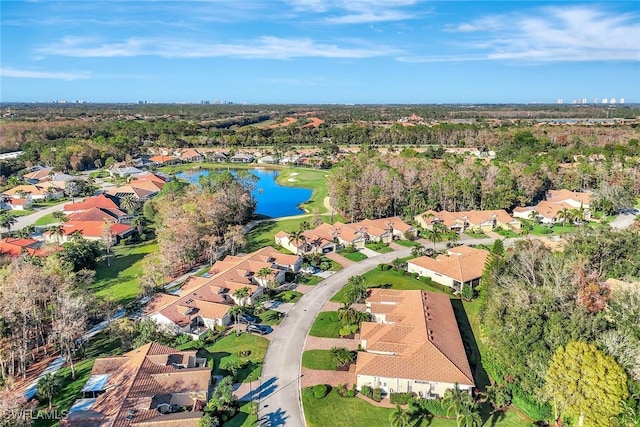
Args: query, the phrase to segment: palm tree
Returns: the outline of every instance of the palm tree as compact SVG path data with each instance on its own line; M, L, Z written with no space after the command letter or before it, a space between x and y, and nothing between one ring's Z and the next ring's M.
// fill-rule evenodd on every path
M263 282L264 283L267 278L273 275L273 270L268 267L264 267L259 270L258 269L257 275L262 281L261 286Z
M240 333L239 326L239 318L241 314L243 314L244 310L242 306L237 305L233 305L229 310L229 314L235 319L236 331L236 333L237 337Z
M140 204L138 200L133 195L129 194L120 199L120 207L124 209L125 211L131 215L139 208Z
M246 286L243 287L238 289L237 289L233 292L233 296L239 303L242 307L246 306L246 303L250 293L250 288Z
M57 238L58 244L60 244L63 236L64 236L64 229L62 225L54 225L48 228L48 230L51 236L56 236Z
M421 244L417 243L411 250L411 252L412 256L417 257L425 255L425 247Z
M330 350L330 354L331 358L335 361L337 367L341 367L354 362L356 357L354 353L347 348L334 346Z
M73 232L70 237L70 240L74 242L78 242L82 240L83 238L83 237L82 233L78 230L77 230Z
M444 225L439 223L435 223L437 224L433 224L431 229L426 230L428 240L433 241L433 247L434 253L436 250L436 242L440 242L443 238L443 236L446 230Z
M17 219L15 215L11 212L7 211L3 211L0 215L0 226L8 229L8 233L11 233L11 228L17 221ZM0 238L2 237L1 230L0 232Z
M538 223L539 221L539 212L535 211L537 210L533 210L528 214L529 219L535 223Z
M48 407L50 411L52 408L52 398L60 392L62 388L62 383L61 378L57 375L53 373L47 373L41 377L37 384L37 392L38 396L49 400Z
M138 236L142 236L144 229L144 217L142 216L135 216L131 221L131 226L136 227L136 230L138 234Z
M306 240L306 236L303 235L303 230L296 230L298 231L293 231L290 235L290 240L295 244L296 250L296 255L300 255L300 246L299 248L301 241L303 244Z
M31 224L21 228L18 232L18 236L25 239L29 239L35 231L35 225Z
M352 308L351 303L347 302L343 302L341 307L338 310L338 319L342 324L347 325L351 325L356 323L358 315L356 310Z
M567 221L571 221L572 215L571 211L567 208L563 208L563 209L559 211L557 215L557 219L561 219L562 221L562 225L565 226Z
M405 410L397 403L395 409L390 415L391 427L410 427L410 417L409 412Z

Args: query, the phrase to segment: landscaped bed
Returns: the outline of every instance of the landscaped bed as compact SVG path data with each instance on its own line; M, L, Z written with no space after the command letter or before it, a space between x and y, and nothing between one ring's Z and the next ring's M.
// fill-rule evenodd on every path
M225 337L199 351L198 355L214 361L214 375L228 375L228 372L222 369L226 364L244 361L248 363L237 372L237 378L239 382L246 382L258 379L269 341L262 337L244 332L237 336L235 330ZM251 352L245 356L238 354L245 351Z
M381 253L386 253L391 252L394 250L386 243L368 243L364 245L366 246L365 247L376 252Z
M338 252L340 255L352 261L357 262L367 259L367 256L362 253L357 251L352 252L346 251L348 250L344 250Z

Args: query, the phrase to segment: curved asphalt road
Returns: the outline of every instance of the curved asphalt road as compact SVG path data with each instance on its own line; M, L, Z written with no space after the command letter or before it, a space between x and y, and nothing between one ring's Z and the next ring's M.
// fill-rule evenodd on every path
M349 277L366 273L380 263L390 263L393 259L410 256L411 248L403 248L398 250L366 259L343 269L318 284L298 301L278 328L270 342L264 361L261 378L261 386L257 393L260 398L259 418L263 420L261 425L272 427L283 426L301 427L306 425L302 409L300 389L300 370L302 353L306 339L312 324L321 309L337 291L345 285Z

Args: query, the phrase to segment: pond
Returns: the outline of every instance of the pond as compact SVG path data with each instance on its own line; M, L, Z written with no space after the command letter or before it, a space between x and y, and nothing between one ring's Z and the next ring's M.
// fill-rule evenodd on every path
M249 171L257 177L256 188L252 193L257 202L256 213L275 218L300 214L305 212L298 206L311 198L312 190L304 188L281 186L275 181L280 171L274 170L252 169ZM200 171L191 171L181 172L176 175L180 179L197 184L199 180L200 176L205 176L209 174L209 170L202 170ZM232 173L236 170L230 169Z

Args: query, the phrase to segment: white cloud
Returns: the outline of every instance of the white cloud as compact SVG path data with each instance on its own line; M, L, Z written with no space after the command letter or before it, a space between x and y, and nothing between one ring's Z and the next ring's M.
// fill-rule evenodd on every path
M395 21L399 21L416 18L416 14L399 10L401 8L416 5L420 0L335 0L331 1L313 0L289 0L288 3L297 11L306 11L316 13L324 13L329 15L321 21L333 24L357 24L383 22Z
M640 61L640 49L637 44L640 39L640 23L637 15L619 14L594 6L556 6L535 10L528 14L514 14L485 17L471 22L445 26L444 31L469 34L475 37L468 42L466 46L475 51L473 57L486 60L513 60L534 62L631 61ZM451 61L458 60L458 56L452 54ZM428 57L421 60L429 61Z
M88 73L60 72L39 71L27 70L18 70L14 69L0 68L0 76L5 77L19 78L42 79L72 80L85 79L90 77Z
M326 22L336 24L353 24L370 23L405 20L414 18L415 16L403 12L391 10L376 12L366 12L354 14L350 14L336 17L330 17L326 19Z
M104 42L93 39L87 39L67 37L57 43L38 49L37 54L76 57L119 57L152 56L176 58L232 57L250 59L275 59L282 60L305 57L338 58L365 58L395 55L401 52L388 47L358 43L345 47L330 43L319 43L307 38L300 38L292 39L264 36L253 40L234 43L209 43L170 39L142 38L131 38L118 42Z

